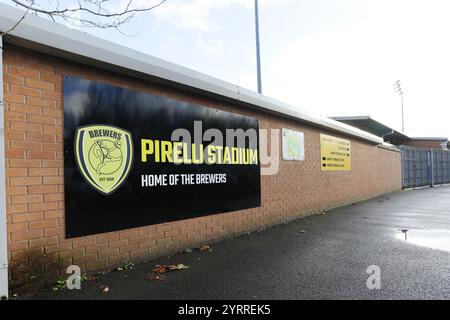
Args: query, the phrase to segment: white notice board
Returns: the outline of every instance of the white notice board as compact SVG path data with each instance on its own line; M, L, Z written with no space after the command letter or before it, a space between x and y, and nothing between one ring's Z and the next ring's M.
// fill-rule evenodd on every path
M283 156L283 160L290 161L304 161L305 159L304 136L304 132L295 131L288 129L282 129L282 142Z

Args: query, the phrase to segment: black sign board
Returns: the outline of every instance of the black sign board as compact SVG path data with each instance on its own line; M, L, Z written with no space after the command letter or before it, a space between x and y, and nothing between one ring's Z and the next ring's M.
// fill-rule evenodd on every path
M261 206L258 128L258 121L252 118L162 97L74 77L65 77L63 82L64 104L65 190L65 213L66 237L70 238L168 222L256 207ZM240 139L244 132L244 140Z

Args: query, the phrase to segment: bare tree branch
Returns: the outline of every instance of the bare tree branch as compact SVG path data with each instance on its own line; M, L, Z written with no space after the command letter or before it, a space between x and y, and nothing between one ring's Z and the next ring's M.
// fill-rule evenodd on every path
M115 29L125 35L120 29L121 26L131 21L137 14L150 11L159 7L164 4L167 0L159 0L159 2L153 5L144 7L138 7L134 5L134 0L127 0L126 5L114 10L113 5L120 1L108 0L73 0L73 5L61 5L60 0L41 0L47 4L40 4L38 0L10 0L17 6L26 10L22 17L10 30L0 33L2 35L12 32L25 18L27 14L32 13L39 15L43 15L48 17L54 21L59 18L67 23L78 27L95 28L105 29L110 28Z
M4 32L0 32L0 37L5 35L15 30L16 27L24 20L26 16L29 12L31 10L27 9L22 16L11 28ZM31 3L32 6L34 4L34 0Z
M84 0L85 3L89 4L93 4L98 10L97 12L87 7L80 4L80 1L78 1L79 5L77 8L71 8L67 7L63 9L59 9L49 10L40 9L33 5L24 3L18 0L10 0L19 6L20 6L28 10L31 10L35 12L55 16L62 16L69 13L80 12L86 12L92 15L102 17L118 17L133 13L149 11L154 9L160 6L168 0L162 0L157 4L153 6L149 7L141 8L130 8L130 4L134 1L130 0L129 1L125 9L122 11L110 13L104 13L100 12L103 8L102 4L108 1L96 0Z

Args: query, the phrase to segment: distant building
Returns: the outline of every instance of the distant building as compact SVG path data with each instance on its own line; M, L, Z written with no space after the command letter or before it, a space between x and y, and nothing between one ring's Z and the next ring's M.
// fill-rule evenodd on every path
M409 140L405 145L416 147L425 148L430 148L437 149L448 150L449 146L449 142L448 138L444 137L412 137L410 142Z
M331 119L338 121L383 138L385 142L400 146L401 145L423 148L431 148L435 149L448 150L450 146L448 138L444 137L410 137L368 116L344 116L342 117L331 117Z

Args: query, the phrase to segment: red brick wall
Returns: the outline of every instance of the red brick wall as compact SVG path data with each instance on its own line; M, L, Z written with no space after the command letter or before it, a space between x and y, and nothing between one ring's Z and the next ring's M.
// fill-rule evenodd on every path
M412 140L414 141L409 141L404 143L405 145L420 148L425 148L429 149L431 148L439 150L441 150L443 149L441 143L442 145L443 141L425 140L426 141Z
M217 101L70 62L11 46L5 44L4 53L5 134L8 239L9 243L10 285L14 288L40 286L44 283L54 282L58 275L65 275L65 269L68 265L77 264L84 270L112 267L125 261L152 258L201 244L216 241L290 220L392 191L401 190L400 154L354 139L282 118L252 111ZM186 101L259 118L261 128L289 128L304 132L306 160L302 162L280 162L280 171L276 176L262 176L262 207L253 209L134 229L66 240L64 233L62 85L62 75L73 75ZM321 172L319 134L326 133L352 140L352 172Z

